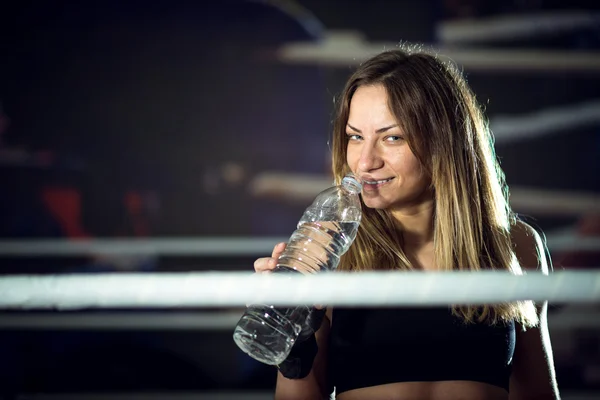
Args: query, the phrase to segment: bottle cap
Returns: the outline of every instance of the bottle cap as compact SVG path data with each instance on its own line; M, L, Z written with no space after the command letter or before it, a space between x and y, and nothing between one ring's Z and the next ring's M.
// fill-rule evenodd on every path
M345 176L342 181L342 186L352 193L360 193L362 189L362 184L359 178L355 176L356 175L350 173Z

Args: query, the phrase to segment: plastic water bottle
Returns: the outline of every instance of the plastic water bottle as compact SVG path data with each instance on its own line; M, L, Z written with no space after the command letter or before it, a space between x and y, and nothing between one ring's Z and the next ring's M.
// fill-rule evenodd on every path
M362 188L361 182L352 175L347 175L339 186L335 186L321 192L305 211L282 254L279 258L274 273L316 273L322 271L332 271L337 268L340 258L349 248L356 236L362 213L359 194ZM234 330L234 342L248 355L265 364L278 365L286 359L294 343L308 338L314 331L306 322L312 306L284 307L275 307L271 305L253 305L248 307Z

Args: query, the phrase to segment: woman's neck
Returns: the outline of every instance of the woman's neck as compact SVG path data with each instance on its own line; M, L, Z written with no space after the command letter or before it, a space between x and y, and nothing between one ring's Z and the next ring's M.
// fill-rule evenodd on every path
M395 220L396 224L402 233L404 246L416 250L429 245L433 242L434 232L434 226L433 222L434 214L434 201L432 200L407 208L393 210L391 213Z

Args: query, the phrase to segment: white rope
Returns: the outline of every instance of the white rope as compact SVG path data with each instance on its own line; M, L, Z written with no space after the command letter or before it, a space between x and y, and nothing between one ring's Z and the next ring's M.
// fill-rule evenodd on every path
M562 302L596 302L600 300L600 273L586 271L558 272L548 276L537 273L517 276L504 272L485 271L476 273L462 272L404 272L324 273L316 275L228 273L129 274L9 276L0 278L0 308L14 308L18 309L41 308L72 309L99 308L227 307L254 304L294 305L299 304L359 305L432 305L492 303L519 300Z
M600 195L592 192L584 192L542 189L538 188L512 185L510 189L510 202L513 209L520 213L533 213L537 216L541 215L566 216L600 213ZM249 186L252 194L258 197L280 198L290 202L295 202L307 204L319 193L332 185L332 178L325 175L292 173L275 171L265 171L255 177ZM553 246L561 247L560 250L568 250L563 247L571 245L566 243L564 237L550 240ZM596 249L600 248L600 241L597 241ZM579 238L574 238L574 246ZM600 106L598 112L600 116Z
M0 241L0 256L19 257L76 256L86 255L91 256L99 255L110 256L264 256L271 253L275 244L281 242L287 242L288 237L265 237L263 238L209 238L165 239L158 238L142 239L97 239L81 241L73 240L6 240ZM547 239L548 246L551 251L600 251L600 237L578 237L571 233L558 235L548 234Z
M273 391L257 390L251 390L246 392L239 390L223 390L213 391L207 390L188 391L176 390L151 392L147 390L139 392L134 391L120 392L98 393L83 392L55 393L41 393L29 394L17 397L17 399L38 400L229 400L233 399L240 400L273 400ZM573 398L561 393L563 400L588 400L597 399L597 397L577 397Z
M81 241L74 240L6 240L0 241L0 256L17 257L77 256L208 256L264 256L271 253L275 244L281 242L287 242L288 237L266 237L261 239L251 238L217 238L162 239L160 238L142 239L97 239ZM551 251L600 251L600 238L594 237L578 237L572 234L551 235L547 237L548 246Z
M532 72L547 71L600 72L600 54L590 51L567 51L532 49L503 49L481 48L474 49L438 46L434 51L469 70L498 71L528 71ZM356 66L384 50L397 48L398 42L370 42L365 40L359 32L329 31L321 42L302 42L290 43L279 48L276 55L279 61L284 63L297 64L321 65L333 67L341 67Z
M235 237L157 238L135 239L128 238L114 239L69 240L59 239L0 240L0 256L17 257L78 256L249 256L263 256L271 253L274 245L280 242L287 242L288 237ZM600 213L600 196L587 193L574 193L522 188L518 187L511 190L511 203L518 212L554 215L575 215L583 213ZM283 176L277 174L264 173L256 183L256 192L263 196L279 196L306 202L311 200L323 189L330 186L331 182L328 178L319 176L305 176L290 174ZM563 234L547 233L547 247L553 252L580 251L587 252L600 251L600 237L580 237L571 231ZM293 182L303 181L302 191L296 191Z
M243 311L235 309L237 311L222 311L218 312L200 311L177 312L169 311L113 311L83 312L79 311L73 312L39 312L33 311L25 312L0 314L0 330L12 329L43 330L50 328L57 330L89 329L98 330L120 330L124 331L135 330L191 330L214 331L232 330L240 319Z
M40 256L109 255L119 256L138 255L156 256L160 255L185 256L193 255L214 256L236 256L263 255L271 253L275 244L282 241L288 242L289 237L268 237L258 238L236 237L219 238L207 237L199 237L195 238L186 238L116 239L71 240L55 239L13 240L0 240L0 255L9 256L25 256L29 257Z
M520 140L540 138L552 135L557 133L566 134L572 133L578 129L589 126L597 126L600 122L600 100L595 99L584 102L572 104L567 106L553 107L548 108L522 115L496 115L490 118L490 126L495 138L496 143L503 144L516 142Z
M510 186L510 203L512 208L519 213L530 213L536 216L544 215L555 216L575 216L600 213L600 195L594 192L553 190L535 188L531 187ZM565 246L560 238L552 239L557 246ZM577 241L579 238L573 237Z
M555 35L565 31L588 28L592 28L597 25L600 19L600 14L588 12L560 10L561 12L518 15L507 15L485 18L452 20L439 23L436 28L437 39L445 44L455 44L478 43L510 39L521 39L531 37L538 37L546 35Z
M78 330L115 331L148 330L171 331L199 330L206 331L229 331L234 329L243 312L242 308L232 310L208 311L174 311L170 310L156 311L139 310L119 311L107 311L43 312L36 311L0 313L0 330L16 329L39 330ZM600 329L600 309L592 310L586 310L577 304L566 311L548 312L548 324L551 332L563 332L581 329Z

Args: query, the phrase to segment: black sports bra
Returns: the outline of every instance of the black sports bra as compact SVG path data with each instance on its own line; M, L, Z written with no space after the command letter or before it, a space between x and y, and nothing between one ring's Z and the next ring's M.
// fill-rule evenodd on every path
M349 390L397 382L463 380L482 382L508 389L515 343L515 323L491 326L484 324L466 324L452 314L449 308L397 308L361 309L333 308L329 356L330 376L338 394Z

